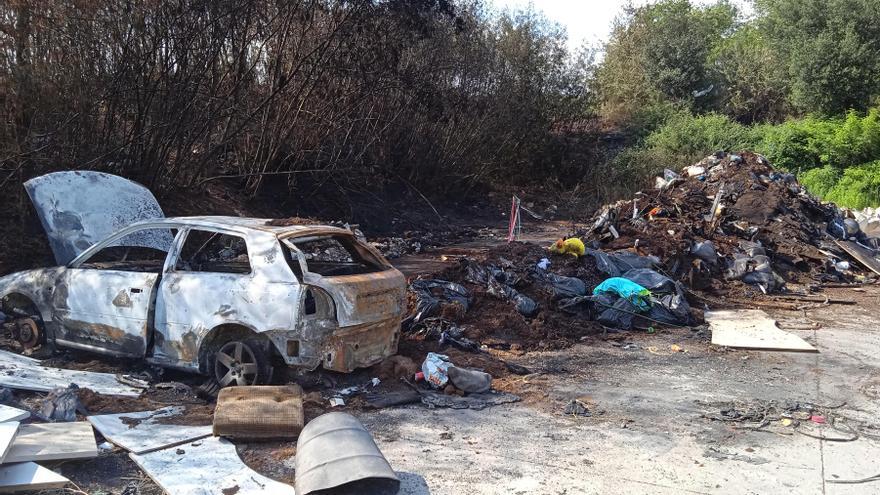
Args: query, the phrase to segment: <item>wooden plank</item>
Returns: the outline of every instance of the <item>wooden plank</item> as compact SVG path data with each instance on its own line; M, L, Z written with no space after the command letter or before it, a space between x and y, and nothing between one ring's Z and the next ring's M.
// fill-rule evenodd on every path
M770 350L812 352L818 352L817 349L796 335L779 329L773 319L762 310L723 310L706 312L704 316L712 332L712 344L726 347Z
M145 454L129 454L130 458L169 495L191 495L197 493L215 494L232 493L238 495L261 494L284 495L296 495L292 486L267 478L248 467L239 458L234 445L224 438L210 437L198 441Z
M9 406L0 404L0 422L13 421L20 421L26 419L30 417L30 412L24 410Z
M68 479L52 471L33 462L22 462L24 463L7 464L0 466L0 493L9 493L26 490L31 491L54 489L62 488L69 483Z
M6 457L5 462L41 461L98 457L97 447L91 424L86 422L30 424L21 426Z
M16 421L12 421L8 422L0 423L0 464L5 463L5 458L9 451L15 437L20 427L20 423Z
M296 438L304 427L304 418L301 387L297 384L280 386L247 386L227 387L220 391L214 413L213 430L214 435L236 438L278 438Z
M873 255L871 251L854 242L837 240L836 239L835 244L863 265L875 273L880 275L880 262Z
M3 371L0 375L0 386L5 386L10 388L44 392L48 392L58 387L67 388L73 383L82 388L88 388L97 393L107 395L138 396L142 393L140 389L118 383L114 374L75 370L69 370L44 366L37 360L6 351L0 350L0 367Z
M110 442L135 454L140 454L173 446L210 436L212 432L212 426L191 426L164 424L160 422L163 418L180 415L186 410L182 407L172 406L152 411L90 416L86 419Z

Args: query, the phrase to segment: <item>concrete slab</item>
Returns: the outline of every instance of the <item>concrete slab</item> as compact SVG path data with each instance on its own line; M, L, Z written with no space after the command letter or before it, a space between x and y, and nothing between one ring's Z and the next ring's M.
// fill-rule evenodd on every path
M20 492L25 490L32 491L62 488L69 483L68 479L52 471L33 462L23 462L19 463L7 464L0 466L0 493L7 493Z
M27 424L20 427L4 460L6 462L44 461L74 459L92 458L98 455L96 443L92 427L88 422L71 422L63 423Z
M4 462L6 456L19 429L20 423L15 421L6 422L0 423L0 465Z
M712 341L714 345L739 348L785 351L817 351L814 347L796 335L779 329L774 321L763 310L722 310L718 311L707 311L704 316L712 332Z

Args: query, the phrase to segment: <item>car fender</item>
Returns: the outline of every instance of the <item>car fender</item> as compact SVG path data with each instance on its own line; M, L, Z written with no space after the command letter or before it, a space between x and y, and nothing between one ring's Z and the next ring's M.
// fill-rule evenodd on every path
M56 290L65 290L63 286L56 285L58 280L65 267L55 267L51 268L36 269L13 273L0 278L0 300L4 299L11 295L16 294L27 297L37 308L44 323L49 323L53 321L53 299Z

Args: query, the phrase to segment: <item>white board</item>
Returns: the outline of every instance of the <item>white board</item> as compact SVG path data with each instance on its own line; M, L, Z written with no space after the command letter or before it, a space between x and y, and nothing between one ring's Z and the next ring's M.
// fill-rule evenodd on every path
M269 479L246 466L239 458L234 445L225 439L214 437L210 437L198 441L141 455L130 454L131 459L143 470L169 495L181 495L234 493L238 495L260 494L285 495L296 495L292 486Z
M87 422L64 422L60 423L31 424L21 425L5 458L5 462L42 461L98 457L97 446L91 424Z
M20 427L20 423L16 421L0 423L0 465L4 462L7 454Z
M0 493L8 493L25 490L34 491L61 488L65 486L70 480L52 471L33 462L21 462L23 463L5 464L0 467Z
M817 349L796 335L779 329L776 325L776 321L771 318L763 310L722 310L706 312L704 316L712 332L712 344L720 346L765 350L795 351L808 352L818 352Z
M31 391L48 392L57 387L66 388L73 383L82 388L87 388L99 394L108 395L133 396L140 396L141 390L118 382L114 374L74 370L69 370L52 367L44 366L37 360L10 352L0 350L0 386Z
M30 416L30 412L24 410L9 406L0 404L0 422L13 421L20 421L26 419Z
M135 454L142 454L147 452L181 444L212 435L212 426L190 426L163 424L157 421L162 418L179 415L184 412L185 408L177 406L172 406L152 411L90 416L86 419L110 442ZM132 419L141 421L132 427Z

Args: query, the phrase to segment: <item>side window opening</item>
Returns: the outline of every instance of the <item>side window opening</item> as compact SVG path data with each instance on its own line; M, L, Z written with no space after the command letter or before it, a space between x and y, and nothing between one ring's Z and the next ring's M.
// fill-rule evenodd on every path
M128 244L128 240L136 239L135 235L152 236L169 236L172 240L177 234L177 229L145 229L129 235L117 241L117 245L108 246L98 251L81 264L79 268L86 268L125 271L160 273L167 257L169 251L153 247L149 247Z
M188 232L175 267L176 271L248 274L252 272L245 239L239 236L202 230L193 229Z
M358 245L356 240L352 237L343 235L325 235L288 239L284 242L293 245L303 253L308 271L324 276L339 276L371 273L386 270L384 264L367 250ZM292 255L293 262L291 266L296 263L296 255Z

